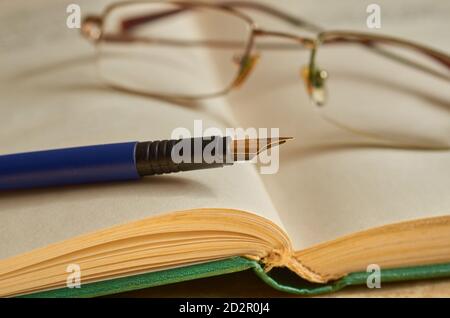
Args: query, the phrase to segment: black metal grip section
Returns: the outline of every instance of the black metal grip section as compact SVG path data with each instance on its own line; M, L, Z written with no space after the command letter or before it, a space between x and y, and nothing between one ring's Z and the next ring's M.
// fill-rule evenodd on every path
M192 138L173 140L161 140L145 142L140 142L136 145L135 154L137 170L140 176L144 176L173 173L184 171L214 168L218 168L227 165L233 164L230 155L230 141L229 137L215 137Z

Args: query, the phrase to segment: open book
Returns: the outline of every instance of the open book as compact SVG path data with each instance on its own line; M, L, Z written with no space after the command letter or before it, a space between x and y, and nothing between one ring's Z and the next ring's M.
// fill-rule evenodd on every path
M136 183L115 183L0 193L0 296L89 296L106 294L253 268L265 281L282 290L307 294L332 291L349 284L365 282L367 265L376 264L382 269L382 281L450 276L450 151L427 151L379 147L330 125L318 117L310 103L295 70L307 61L307 55L296 52L263 52L259 68L242 89L228 97L210 100L194 105L181 105L112 90L100 84L95 72L93 48L79 36L78 31L65 28L65 8L69 2L40 0L32 2L18 1L3 3L0 12L2 43L0 47L0 90L1 154L64 147L138 140L167 139L176 127L193 128L193 121L201 118L206 127L280 127L281 135L294 135L297 139L281 151L280 171L272 175L260 175L253 165L241 165L227 168L148 178ZM318 283L308 287L284 286L270 277L270 269L284 266L308 282ZM398 29L392 27L382 31L428 39L429 44L449 49L448 37L427 38L434 31ZM76 264L81 271L81 288L66 288L70 266ZM313 12L313 2L288 1L289 7ZM81 1L81 9L99 12L104 2Z

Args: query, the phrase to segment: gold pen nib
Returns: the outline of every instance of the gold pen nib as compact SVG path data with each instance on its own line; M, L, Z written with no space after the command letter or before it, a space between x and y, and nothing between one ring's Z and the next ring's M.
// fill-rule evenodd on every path
M279 146L285 143L289 140L295 139L292 137L278 137L280 138L275 138L245 139L241 139L233 140L231 145L234 161L247 161L251 160L259 154L264 151L266 151L274 147Z

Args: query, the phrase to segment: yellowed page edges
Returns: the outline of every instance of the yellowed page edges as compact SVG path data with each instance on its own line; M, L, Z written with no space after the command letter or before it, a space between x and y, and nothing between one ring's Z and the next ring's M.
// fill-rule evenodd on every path
M145 272L154 271L235 256L244 256L264 263L267 269L277 266L287 266L299 274L314 280L314 276L291 259L292 247L288 237L281 229L269 220L248 212L226 209L195 209L164 214L98 231L60 242L0 261L0 296L9 296L41 290L49 290L65 286L68 274L66 270L69 264L76 264L80 266L82 284Z
M382 270L394 268L446 263L450 262L450 216L443 216L410 221L387 225L352 234L299 251L295 253L296 258L307 268L313 268L317 275L327 282L343 277L349 273L366 271L368 264L378 264Z

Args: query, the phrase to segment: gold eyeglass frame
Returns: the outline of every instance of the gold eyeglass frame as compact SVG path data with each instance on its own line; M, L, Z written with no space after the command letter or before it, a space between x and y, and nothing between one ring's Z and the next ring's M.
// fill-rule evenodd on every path
M118 2L108 6L100 16L87 16L83 21L81 29L82 35L95 44L109 41L154 43L156 39L130 36L125 32L140 24L149 22L153 19L158 19L187 10L199 8L205 8L213 10L219 10L243 20L247 24L250 31L248 41L243 47L244 51L238 62L239 66L236 75L230 84L224 89L218 92L194 96L186 95L169 95L156 92L147 92L152 96L174 99L195 100L216 97L227 94L232 90L242 85L253 70L259 57L255 50L256 39L263 37L274 37L293 41L302 47L311 50L310 61L302 71L302 76L305 82L308 94L315 104L319 106L325 103L326 96L325 91L325 84L328 73L316 66L316 53L319 46L339 42L359 44L386 57L450 82L450 74L446 75L431 68L381 48L376 44L389 44L420 53L450 70L450 55L444 53L432 48L410 41L389 36L368 33L348 31L325 31L321 28L307 21L267 5L253 2L232 1L213 3L208 3L197 1L141 1L137 0ZM147 16L140 16L122 21L122 33L115 35L106 34L103 29L103 23L112 11L118 8L135 4L147 4L149 3L172 4L178 8ZM291 33L268 30L260 27L252 18L238 9L255 10L281 20L289 24L310 32L317 33L316 37L306 37ZM203 45L212 46L237 45L232 43L217 42L199 43ZM110 86L123 90L130 90L110 84ZM174 42L170 44L183 45L193 45Z

